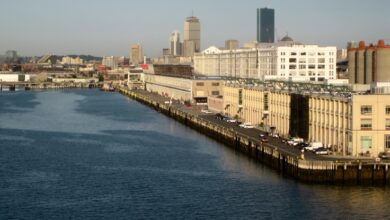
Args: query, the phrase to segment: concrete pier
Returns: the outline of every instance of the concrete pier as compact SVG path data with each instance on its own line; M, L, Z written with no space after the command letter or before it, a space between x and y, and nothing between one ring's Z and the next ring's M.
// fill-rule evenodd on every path
M350 185L388 185L390 181L390 176L388 169L390 163L369 161L348 160L332 159L328 158L324 159L302 159L300 154L290 152L285 149L276 147L259 141L259 140L239 133L230 128L226 127L220 125L204 119L190 112L184 111L177 107L167 104L155 95L148 95L140 92L128 90L127 88L117 88L119 92L139 102L149 106L166 115L226 145L239 151L279 172L283 175L306 183L325 184Z

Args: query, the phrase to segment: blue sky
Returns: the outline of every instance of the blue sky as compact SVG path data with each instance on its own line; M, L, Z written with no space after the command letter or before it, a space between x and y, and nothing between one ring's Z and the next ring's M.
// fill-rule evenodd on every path
M63 55L69 54L114 55L128 56L130 44L141 43L144 47L144 53L148 56L157 56L161 54L164 47L168 47L170 33L175 30L183 31L183 24L186 17L191 15L192 9L201 22L202 49L212 45L223 46L225 39L238 39L241 45L245 42L253 41L256 37L256 8L268 6L275 9L276 29L276 36L282 38L287 32L295 40L310 44L317 44L327 46L345 47L348 40L364 40L368 42L375 42L379 39L384 39L390 44L390 19L388 12L390 5L390 0L373 0L369 1L351 0L240 0L147 0L31 0L0 0L0 55L10 49L17 50L20 55L40 55L48 53Z

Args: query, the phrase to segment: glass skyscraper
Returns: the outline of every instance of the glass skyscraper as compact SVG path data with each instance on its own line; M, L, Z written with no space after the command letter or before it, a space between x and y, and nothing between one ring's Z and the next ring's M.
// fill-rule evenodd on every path
M274 9L264 8L260 8L262 9L257 9L257 41L263 43L274 43L275 35L275 22Z

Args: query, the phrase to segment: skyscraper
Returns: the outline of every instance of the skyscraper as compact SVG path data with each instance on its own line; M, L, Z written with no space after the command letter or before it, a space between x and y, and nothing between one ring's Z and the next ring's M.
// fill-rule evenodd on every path
M131 46L130 57L130 61L133 65L137 65L141 63L142 63L142 46L139 44L135 44Z
M262 9L257 9L257 41L263 43L274 43L275 35L275 22L274 9L264 8L260 8Z
M200 47L201 49L200 42L200 23L198 18L193 16L187 18L185 23L184 24L184 40L183 45L184 43L184 48L183 52L184 56L193 56L194 54L195 53L200 52Z
M182 43L180 41L180 33L178 31L174 31L171 35L170 40L170 47L171 55L176 56L180 56L182 53Z

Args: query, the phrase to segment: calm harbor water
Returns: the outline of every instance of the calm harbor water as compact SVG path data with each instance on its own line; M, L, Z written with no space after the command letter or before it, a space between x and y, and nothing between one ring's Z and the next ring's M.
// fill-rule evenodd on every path
M281 176L273 171L158 113L153 110L116 93L105 93L94 90L69 90L65 91L23 92L0 92L0 219L267 219L389 219L390 210L387 206L390 202L390 188L372 187L352 187L305 185Z

